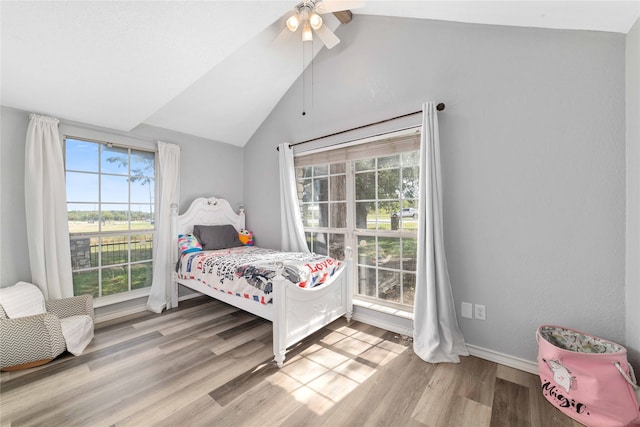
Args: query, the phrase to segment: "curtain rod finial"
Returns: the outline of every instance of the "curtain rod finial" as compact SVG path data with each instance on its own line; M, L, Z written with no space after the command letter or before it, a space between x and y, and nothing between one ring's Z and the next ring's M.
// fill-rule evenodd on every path
M443 111L445 108L445 104L443 103L439 103L438 105L437 103L436 109L439 111Z

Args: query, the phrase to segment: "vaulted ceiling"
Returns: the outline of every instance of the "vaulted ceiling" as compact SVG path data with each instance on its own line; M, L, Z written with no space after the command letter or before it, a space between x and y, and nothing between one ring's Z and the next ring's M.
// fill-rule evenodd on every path
M287 14L296 6L296 1L107 1L103 2L73 1L28 2L3 0L0 4L1 48L0 101L3 105L77 122L131 132L139 125L151 125L239 146L244 145L303 71L303 65L324 47L315 41L303 57L299 35L289 34L279 38ZM507 25L604 31L627 33L638 17L638 1L384 1L368 0L363 8L353 10L353 22L344 25L357 25L358 15L363 14ZM324 21L340 36L339 20L328 14Z

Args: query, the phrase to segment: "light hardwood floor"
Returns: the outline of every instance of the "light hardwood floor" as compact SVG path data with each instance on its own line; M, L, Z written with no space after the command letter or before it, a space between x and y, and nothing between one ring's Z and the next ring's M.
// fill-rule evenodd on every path
M387 331L357 322L348 323L340 319L308 338L288 352L284 368L278 369L272 361L271 324L266 321L204 296L181 302L179 308L161 314L142 313L97 325L95 339L82 356L74 357L66 353L43 367L16 372L3 372L0 377L0 425L5 426L39 425L44 426L379 426L481 427L486 426L576 427L580 425L556 410L542 398L536 376L473 357L464 357L460 364L427 364L413 354L407 340Z

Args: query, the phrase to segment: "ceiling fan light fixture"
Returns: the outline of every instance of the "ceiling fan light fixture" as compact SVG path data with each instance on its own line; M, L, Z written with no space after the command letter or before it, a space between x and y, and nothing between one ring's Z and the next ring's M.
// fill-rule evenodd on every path
M294 14L287 19L286 24L287 28L292 32L295 32L299 26L300 22L300 21L297 14Z
M319 30L322 26L323 22L322 18L316 13L311 13L309 19L310 26L315 30Z
M313 39L312 30L311 32L311 27L307 21L304 25L302 33L302 41L312 41Z

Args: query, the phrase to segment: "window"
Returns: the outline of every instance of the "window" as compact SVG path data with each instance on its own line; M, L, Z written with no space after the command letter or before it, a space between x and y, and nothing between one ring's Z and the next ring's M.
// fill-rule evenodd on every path
M333 150L298 155L295 160L298 191L303 222L309 248L314 252L343 259L346 245L354 248L356 284L355 294L360 298L405 309L413 306L415 287L417 211L419 172L419 134L414 130L408 134L388 136L372 141Z
M91 294L97 298L131 291L151 286L152 270L153 237L155 232L154 215L155 153L98 142L67 137L65 141L65 159L68 220L70 236L74 294Z

